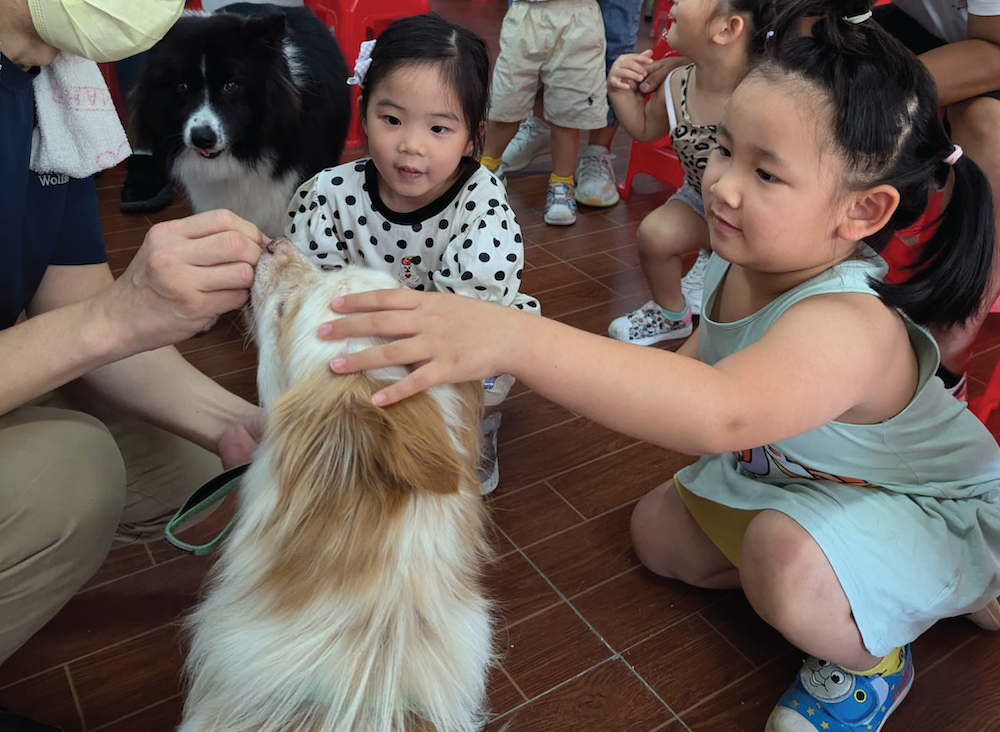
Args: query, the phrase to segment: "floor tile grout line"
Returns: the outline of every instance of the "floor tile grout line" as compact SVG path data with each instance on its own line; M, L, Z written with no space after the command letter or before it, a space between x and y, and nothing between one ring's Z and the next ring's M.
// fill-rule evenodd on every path
M548 475L543 478L538 479L535 483L544 481L571 471L594 462L608 456L616 454L621 451L628 448L641 443L641 441L633 438L627 438L634 440L626 446L593 458L583 463L576 464L572 467L562 471ZM523 437L518 437L503 444L507 447L516 444L523 440ZM541 430L529 436L534 436L545 430ZM623 438L628 436L621 435ZM573 420L566 420L568 422Z
M573 260L566 260L563 262L575 270L583 274L595 283L603 285L598 278L591 275L573 264L573 262L584 257L580 257ZM618 274L621 272L616 272L605 275L605 277ZM587 257L591 255L583 255ZM600 253L605 254L605 251ZM620 262L622 260L615 260ZM628 264L623 262L622 262L622 264Z
M508 492L504 492L502 496L496 496L495 494L491 494L492 497L490 501L490 505L497 500L518 494L528 489L536 487L546 482L548 479L541 479Z
M650 684L625 658L623 654L619 654L619 659L626 668L632 673L654 698L658 700L664 708L674 715L674 720L669 720L679 722L685 729L690 731L690 729L677 713Z
M542 692L533 697L527 698L527 701L521 703L501 714L496 716L492 721L499 721L505 717L510 716L538 700L554 692L578 679L597 668L615 660L613 657L607 658L585 669Z
M759 665L755 663L745 654L720 630L704 616L703 612L700 609L697 614L703 622L704 622L718 635L755 669L759 667Z
M585 306L553 315L546 314L546 316L553 320L571 315L594 306L592 303ZM595 285L603 289L614 296L619 299L627 297L626 295L622 295L603 283L595 279L590 278ZM564 289L582 284L581 282L572 283L548 290L547 292L551 294L557 290ZM544 302L542 306L544 311Z
M580 511L567 499L546 480L542 482L554 493L573 511L580 517L581 523L585 523L589 519Z
M619 573L601 581L587 588L568 597L567 599L571 601L577 599L618 579L632 572L637 572L641 570L641 566L633 566Z
M224 347L230 347L241 340L246 340L244 339L235 339L189 349L181 353L185 356L192 354L199 353L215 348ZM243 351L248 350L244 347Z
M509 682L526 703L528 701L528 697L517 683L509 672L501 662L499 665L500 670Z
M589 465L597 461L620 453L643 443L636 441L616 450L594 458L583 463L578 464L565 470L550 475L509 492L505 492L502 496L498 497L497 500L504 497L514 495L528 489L536 486L541 483L545 483L553 479L584 466ZM520 437L505 444L508 445L518 442L521 438ZM620 508L619 505L614 508ZM539 433L533 433L536 435Z
M625 502L574 525L555 532L547 536L527 544L523 547L518 546L519 549L527 549L535 546L550 539L561 535L604 517L611 513L631 504L635 503L640 499L636 498Z
M69 665L78 662L133 641L143 638L161 630L169 626L178 624L176 618L175 620L101 647L97 649L46 668L30 675L19 679L4 686L0 687L0 691L25 681L31 680L45 673L53 671L63 665Z
M113 725L134 717L162 704L182 696L182 694L174 694L142 708L134 711L120 718L105 723L89 731L92 732L97 732L98 730L105 729Z
M925 668L919 668L921 675L928 673L933 669L945 661L963 648L977 639L977 636L973 636L949 651L936 661Z
M63 667L68 685L71 693L81 726L82 732L87 732L87 725L77 691L75 687L69 667L69 663L64 663Z
M686 615L663 627L643 638L623 648L620 652L623 655L629 653L640 645L653 639L675 628L701 611L696 611ZM711 607L722 601L721 598L706 607Z
M518 626L541 615L550 610L564 603L564 601L558 598L556 601L515 621L506 623L507 630Z
M527 555L519 546L519 551L524 559L567 605L570 609L612 654L612 659L619 659L631 669L630 665L625 662L621 654L614 649L583 614L552 581ZM652 689L644 679L636 673L637 677L663 706L670 713L680 721L680 716L657 694ZM500 532L513 544L517 546L501 527Z
M504 444L511 444L527 437L533 437L552 428L563 426L573 421L581 418L580 416L570 412L573 416L570 418L562 421L542 428L537 430L520 435L509 443Z
M717 689L706 696L689 707L681 711L679 715L682 719L686 715L711 701L722 694L727 690L741 683L748 678L757 673L763 668L773 663L779 662L785 654L781 654L760 667L755 668L724 686ZM777 697L774 702L777 703Z
M5 684L0 685L0 692L22 683L33 680L43 675L57 670L61 664L56 664L56 665L40 670Z
M115 582L133 577L137 575L155 568L183 559L184 555L181 555L153 565L122 575L104 581L81 590L78 594L85 594L97 589L105 587Z

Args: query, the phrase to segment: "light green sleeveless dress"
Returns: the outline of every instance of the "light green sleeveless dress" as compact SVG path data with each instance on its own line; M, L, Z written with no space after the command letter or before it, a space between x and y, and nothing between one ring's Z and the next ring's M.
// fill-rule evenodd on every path
M774 509L788 515L808 531L827 556L847 596L867 649L877 657L913 640L940 619L978 610L1000 594L1000 448L991 434L963 404L949 395L935 374L940 360L936 343L925 330L908 322L909 337L920 364L917 392L901 413L879 424L863 425L831 422L815 430L766 446L750 446L740 453L706 456L678 473L677 480L694 495L740 510ZM887 270L884 261L868 249L868 258L844 262L789 291L750 316L734 322L715 323L706 315L713 312L716 292L730 264L714 255L706 271L705 300L699 332L700 359L710 365L755 342L791 305L814 295L844 292L872 293L868 277L882 278Z

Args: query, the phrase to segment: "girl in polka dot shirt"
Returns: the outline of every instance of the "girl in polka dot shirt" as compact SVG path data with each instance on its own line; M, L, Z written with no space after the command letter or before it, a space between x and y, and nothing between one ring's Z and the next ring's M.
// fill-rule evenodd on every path
M318 266L363 265L387 271L409 288L455 293L539 313L539 301L518 291L525 259L522 235L501 181L479 163L489 96L489 60L486 45L478 36L431 13L398 20L383 32L378 41L365 43L350 82L361 85L360 111L370 157L322 171L300 187L290 204L286 233ZM484 381L488 406L502 402L515 380L505 375ZM484 491L495 488L496 470L484 478ZM498 415L487 426L487 441L494 441Z

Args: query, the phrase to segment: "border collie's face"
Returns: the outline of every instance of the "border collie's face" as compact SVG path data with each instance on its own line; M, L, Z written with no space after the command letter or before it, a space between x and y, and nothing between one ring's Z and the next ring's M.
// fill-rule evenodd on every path
M256 19L246 19L231 15L217 14L210 16L184 16L150 52L143 75L143 98L134 100L140 138L170 159L180 155L189 155L211 160L229 155L245 161L255 158L272 128L298 110L298 96L283 50L284 16L280 14Z

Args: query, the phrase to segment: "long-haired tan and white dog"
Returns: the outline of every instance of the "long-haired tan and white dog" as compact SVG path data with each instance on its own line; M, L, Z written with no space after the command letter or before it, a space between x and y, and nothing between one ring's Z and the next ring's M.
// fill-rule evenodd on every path
M267 416L266 435L240 488L237 522L211 577L207 596L191 617L192 645L186 671L190 687L180 732L476 732L485 723L485 680L492 658L490 606L479 583L488 550L485 534L486 517L476 475L482 390L478 384L441 386L385 409L372 406L371 397L382 385L403 375L399 369L337 376L327 366L337 355L371 346L370 338L328 343L317 338L317 326L335 316L328 305L335 295L399 286L390 276L353 266L329 273L317 269L284 239L261 257L252 293L253 328L260 352L258 388Z

